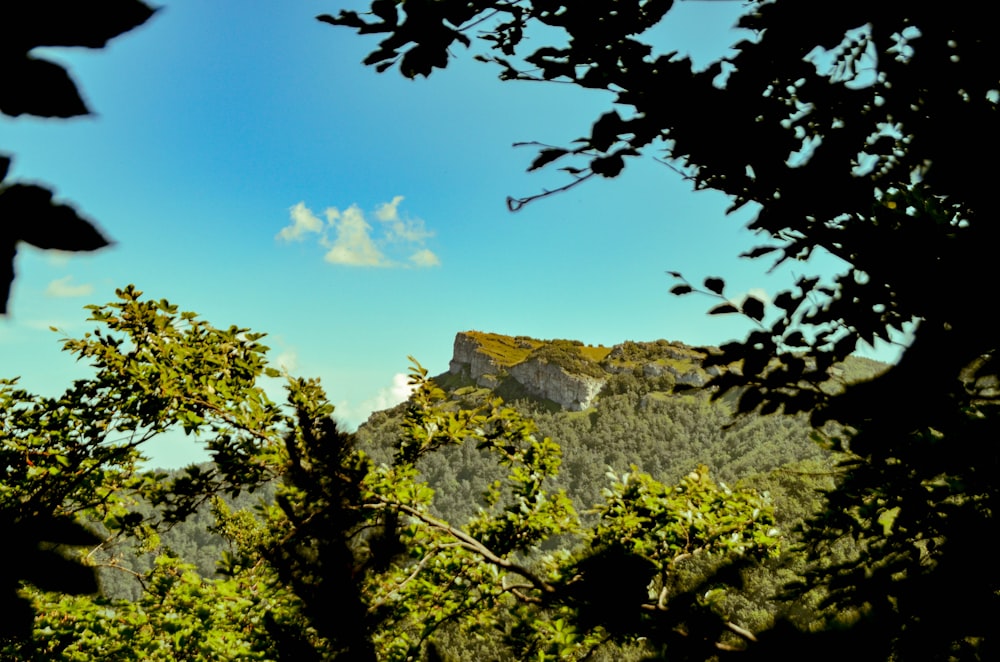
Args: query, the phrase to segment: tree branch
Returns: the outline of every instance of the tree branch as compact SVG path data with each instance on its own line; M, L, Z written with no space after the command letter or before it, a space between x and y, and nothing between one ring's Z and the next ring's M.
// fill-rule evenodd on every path
M390 501L381 496L375 496L385 506L394 507L420 520L426 524L453 537L461 547L478 555L488 562L496 566L521 575L531 583L533 588L548 594L555 593L556 589L553 585L545 581L528 569L521 565L499 556L478 540L467 533L410 506Z

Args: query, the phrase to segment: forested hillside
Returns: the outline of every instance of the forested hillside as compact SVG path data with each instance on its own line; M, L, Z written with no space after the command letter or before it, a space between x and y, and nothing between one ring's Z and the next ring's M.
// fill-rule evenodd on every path
M627 343L617 348L586 348L571 341L532 341L530 356L571 380L581 373L604 384L587 409L567 412L547 398L528 396L540 385L512 381L507 363L487 381L522 397L506 405L454 360L451 371L432 380L418 364L411 370L412 398L401 406L376 414L353 436L337 431L318 383L289 380L289 414L283 414L254 383L261 374L277 375L260 362L260 335L234 328L222 332L163 301L146 303L132 288L119 293L123 302L93 309L93 320L111 329L66 342L66 349L95 360L95 380L78 382L58 403L4 385L6 415L19 416L25 450L8 445L8 457L35 458L20 467L51 505L53 520L83 523L91 539L75 536L58 547L78 577L96 568L102 591L96 597L48 591L47 579L37 578L19 594L34 608L33 635L3 644L8 659L92 659L109 651L117 659L336 659L638 660L667 650L697 660L723 650L743 650L779 621L803 631L857 614L824 611L815 593L779 600L783 585L801 578L810 561L795 547L798 526L823 507L822 491L834 486L834 458L817 445L802 417L731 416L731 400L703 387L681 388L671 373L646 368L672 361L679 348L670 343ZM173 423L205 437L217 461L165 474L139 468L141 443ZM33 452L36 438L60 410L77 422L59 446ZM696 374L700 349L684 348L685 374ZM179 361L202 367L197 381L174 368ZM124 442L103 436L116 428L134 430ZM848 545L837 553L850 558L858 552ZM78 484L81 471L96 480Z
M743 588L718 591L715 607L752 632L768 629L778 616L792 618L801 628L823 621L816 596L784 602L777 599L785 583L798 579L807 561L795 549L796 529L823 505L823 490L833 487L835 457L823 449L803 416L732 416L733 397L713 398L713 391L700 387L676 389L679 375L688 386L702 380L699 350L667 341L627 343L611 348L589 348L572 341L548 341L483 334L460 334L455 346L466 344L470 336L482 341L481 354L492 361L493 370L473 377L463 360L467 347L457 351L452 370L433 380L444 387L440 408L458 413L482 407L500 390L520 397L508 403L562 447L560 472L547 481L550 492L564 489L583 522L598 524L609 486L633 472L644 472L665 485L679 484L695 470L727 484L764 493L784 541L783 554L739 570ZM213 511L206 504L188 519L160 533L148 552L138 553L134 545L112 548L113 554L94 557L104 563L114 558L114 567L101 568L102 585L110 597L141 600L143 584L137 579L150 571L157 555L166 551L193 565L203 578L219 581L218 562L233 546L219 531ZM434 493L432 512L446 522L470 522L489 505L486 500L492 481L503 480L505 471L487 448L467 443L447 446L421 458L418 469ZM582 374L604 384L587 410L569 412L538 393L538 384L521 384L509 374L510 367L539 357L571 379ZM446 659L518 659L502 629L474 635L445 623L435 635L435 653ZM392 465L414 404L404 403L392 409L375 413L357 432L357 446L383 465ZM609 641L591 650L592 659L617 660L639 659L650 651L635 643ZM675 583L694 586L718 569L719 558L679 564ZM854 358L835 372L835 379L862 379L879 371L882 365ZM274 501L274 490L267 486L253 495L242 494L230 507L254 510ZM581 546L585 540L563 539L558 545ZM530 351L514 354L502 348L528 346Z
M713 391L692 385L704 384L710 375L700 365L706 352L672 341L626 342L614 347L589 347L572 340L551 341L468 331L457 335L451 370L436 377L454 409L474 407L499 394L518 411L534 420L542 434L558 441L564 453L560 481L582 511L599 501L610 471L621 473L635 466L668 483L675 482L700 463L706 465L715 478L729 483L800 461L828 463L831 457L815 439L806 416L732 416L737 394L731 393L715 400ZM482 491L496 470L481 453L462 445L429 458L421 470L438 492L436 504L447 517L461 520L475 512ZM380 461L389 461L407 404L373 415L358 431L359 444ZM602 385L585 410L569 412L544 393L584 379ZM831 389L839 382L860 381L879 373L885 365L853 356L834 370ZM527 380L537 372L520 371L524 382L517 379L516 366L534 362L547 364L563 377L533 383Z
M818 444L804 416L732 416L732 396L713 400L711 390L696 388L674 392L678 374L700 382L699 351L669 341L627 342L613 348L588 348L574 341L546 341L477 333L484 342L484 354L495 359L498 347L531 344L533 350L515 358L543 357L571 377L577 371L602 378L604 386L587 411L565 411L549 399L527 395L524 386L507 376L495 377L495 389L480 387L460 368L433 378L445 391L454 410L478 407L498 391L521 396L507 403L537 423L540 433L555 440L562 447L562 464L557 486L564 487L579 512L586 513L601 500L610 472L619 476L635 467L670 485L701 464L706 466L713 477L728 484L761 477L790 466L808 467L822 475L833 466L833 457ZM137 599L142 586L135 576L149 571L158 550L168 550L193 565L206 578L217 577L216 566L222 552L228 548L224 538L212 532L215 520L207 503L187 519L159 533L154 550L136 554L134 545L112 547L93 556L101 566L102 589L110 596ZM503 474L487 452L462 444L425 458L420 471L436 493L435 508L446 521L466 521L483 505L482 497L488 483ZM374 414L357 432L358 445L377 461L391 463L408 402ZM854 357L837 374L840 378L862 379L878 372L882 365ZM253 509L257 503L274 501L273 485L226 501L234 508ZM787 522L786 509L799 518L806 512L799 503L782 503L776 514ZM153 510L147 505L138 510L148 516ZM517 360L507 354L508 368ZM656 370L650 366L669 366L670 370Z

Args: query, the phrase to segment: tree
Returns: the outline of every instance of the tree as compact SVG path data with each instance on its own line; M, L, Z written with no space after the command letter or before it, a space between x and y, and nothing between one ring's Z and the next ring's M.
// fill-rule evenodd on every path
M0 113L13 117L24 115L65 118L90 114L74 82L62 66L34 56L31 51L40 47L68 47L103 48L109 40L142 24L155 12L141 0L112 0L69 2L62 0L20 2L6 8L0 26L0 66L5 74L0 89ZM54 201L52 191L37 184L5 183L12 159L0 152L0 315L5 314L15 273L14 262L19 243L24 242L39 248L69 251L93 251L108 245L108 240L91 221L81 216L72 205ZM45 547L54 544L85 544L93 541L91 535L63 517L38 511L26 517L29 510L3 508L0 523L15 541L12 561L0 575L0 607L10 616L0 627L0 637L29 630L31 612L16 594L18 583L24 578L70 592L86 592L95 588L92 574L62 560ZM14 385L3 383L4 404L9 406L8 388ZM4 433L20 436L19 431L8 427Z
M758 559L775 553L778 542L771 506L756 492L731 490L710 480L704 467L697 468L676 487L667 487L640 471L613 477L595 527L582 526L565 492L550 487L559 470L562 449L550 439L540 437L534 424L495 398L474 409L445 409L443 393L417 364L410 373L414 391L390 464L375 464L328 418L332 411L315 382L297 381L290 384L290 398L300 415L298 427L285 438L289 464L275 503L249 536L245 518L224 517L222 526L239 544L240 554L230 561L234 576L251 567L277 591L291 590L299 601L303 619L271 624L278 649L311 659L416 660L447 627L478 637L502 632L516 659L578 660L609 642L636 644L654 630L666 644L714 651L741 630L694 595L704 593L679 580L679 571L693 558ZM464 523L449 522L432 513L434 492L418 475L421 460L456 444L473 444L489 453L506 476L488 485L479 511ZM700 631L689 639L691 613L698 613ZM718 577L700 582L722 592ZM671 611L666 606L686 600L695 604ZM607 571L614 568L617 580L607 584Z
M698 659L754 636L730 620L716 602L729 583L718 574L689 572L698 562L747 563L774 555L779 544L772 505L759 493L716 485L699 466L673 487L635 470L612 478L593 526L582 525L566 493L552 485L561 465L560 445L539 434L534 424L495 398L475 408L452 408L419 364L410 371L415 391L399 434L392 463L376 463L354 446L354 436L337 430L330 406L317 381L287 378L288 407L272 404L256 381L279 375L264 364L260 335L241 328L218 329L165 301L146 301L132 286L119 291L119 302L90 308L98 328L63 347L95 365L95 376L78 381L60 398L39 398L5 382L0 412L7 433L0 448L9 471L0 484L0 513L17 521L57 521L77 537L46 538L59 544L36 560L25 557L17 599L33 608L33 636L12 637L0 644L5 659L85 659L101 651L121 659L288 659L415 660L428 653L445 630L504 639L517 659L579 660L608 643L638 645L647 639ZM100 546L122 538L139 538L155 549L158 526L179 520L207 498L213 500L218 529L234 546L220 562L225 578L208 581L167 552L143 578L144 594L136 601L71 596L43 571L89 577L78 553L101 530ZM432 513L434 490L418 475L420 462L443 448L472 443L492 457L501 477L486 488L481 508L465 522L450 522ZM174 425L203 440L215 460L207 470L194 466L172 480L139 469L143 444ZM262 503L257 512L231 510L219 497L278 478L275 501ZM140 516L133 503L140 496L157 506L151 516Z
M24 582L44 590L76 594L96 592L93 569L80 561L80 547L111 543L118 536L154 537L156 525L183 519L202 502L219 493L234 493L271 479L277 474L272 439L287 424L284 415L255 382L265 372L261 336L240 328L217 329L163 301L143 301L134 287L119 291L120 301L103 307L91 306L92 319L104 325L81 339L65 339L63 348L92 363L96 375L76 381L61 397L41 397L19 389L15 380L0 380L0 461L6 469L0 485L0 521L13 530L11 562L5 571L2 599L6 614L1 635L24 638L31 630L32 614L28 599L19 593ZM202 437L216 464L208 472L193 466L172 480L140 470L143 444L173 426ZM138 496L160 506L155 518L145 518L133 509ZM107 536L96 536L95 522Z
M614 92L616 107L595 120L588 137L570 147L543 147L530 169L566 162L567 189L594 177L616 177L628 160L656 148L697 188L727 193L734 209L749 205L757 211L749 227L771 240L743 257L777 256L777 264L825 252L842 258L849 268L826 285L818 278L802 278L768 304L749 296L740 305L726 301L724 280L710 277L698 288L678 274L675 295L698 291L723 300L710 314L742 314L759 325L745 340L724 345L712 361L725 369L713 383L722 390L741 389L740 410L809 412L816 427L835 419L848 430L828 443L855 455L826 512L811 528L816 555L833 539L853 537L863 551L858 557L833 566L817 561L810 586L825 586L834 605L855 608L879 643L868 655L876 659L975 659L996 653L989 617L997 612L1000 578L982 543L996 533L998 361L996 335L984 320L983 286L992 281L998 230L990 170L973 154L994 152L1000 141L998 68L987 9L969 4L952 7L906 2L844 2L824 8L791 0L749 2L738 26L748 31L731 56L695 72L690 61L643 41L675 6L670 0L549 1L449 0L430 2L374 0L366 14L346 10L318 20L383 38L365 62L381 72L396 67L410 79L446 67L457 46L483 45L474 57L498 66L503 80L559 81ZM842 390L827 387L831 367L865 342L894 341L911 326L914 338L898 364L880 378ZM514 210L545 194L507 201Z

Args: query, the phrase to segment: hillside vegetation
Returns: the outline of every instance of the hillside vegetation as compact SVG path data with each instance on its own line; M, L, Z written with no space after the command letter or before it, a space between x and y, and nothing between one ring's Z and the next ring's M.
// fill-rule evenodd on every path
M373 417L354 435L338 430L330 404L316 380L286 378L287 406L272 402L257 380L281 375L266 365L262 336L241 328L218 329L165 301L145 301L133 287L118 292L120 302L91 307L95 331L63 342L66 350L93 363L95 375L78 381L58 399L35 396L4 380L0 405L19 435L6 438L8 507L43 523L44 549L17 541L28 578L15 595L21 631L0 641L4 659L230 660L234 659L467 660L630 660L682 650L689 659L712 659L716 650L743 650L779 623L801 632L859 615L825 611L816 592L780 602L780 587L803 576L809 561L794 547L797 527L824 506L820 490L833 487L836 470L801 417L731 415L732 398L684 381L702 370L697 350L669 343L632 343L583 353L578 342L488 338L493 347L517 347L528 352L522 362L500 367L468 334L459 334L450 371L435 381L415 362L410 401ZM169 473L143 470L142 444L177 425L204 443L216 462ZM581 384L601 388L561 409L554 397ZM518 383L524 393L506 404L495 393ZM848 545L829 558L858 558L859 550ZM74 585L70 592L53 583L53 568Z
M507 404L534 420L542 433L560 443L564 455L559 481L582 512L599 500L609 472L622 473L634 466L670 484L700 464L706 465L716 479L731 483L796 462L830 463L829 455L816 440L805 416L733 416L734 393L713 400L714 392L700 388L677 389L679 376L687 385L709 375L700 365L706 352L678 342L662 340L647 342L628 341L613 347L587 346L575 340L546 340L473 331L462 334L479 342L479 350L495 362L498 373L524 362L541 357L573 375L601 375L604 385L590 408L583 411L565 411L546 398L534 396L507 376L494 389L479 386L468 372L446 372L434 378L447 395L447 406L455 410L477 406L498 393L507 397ZM436 505L447 519L460 520L474 513L486 484L496 471L485 455L466 445L445 450L426 460L421 470L438 492ZM359 445L380 461L389 461L407 403L373 415L358 430ZM837 367L834 380L861 381L884 369L885 365L859 357Z

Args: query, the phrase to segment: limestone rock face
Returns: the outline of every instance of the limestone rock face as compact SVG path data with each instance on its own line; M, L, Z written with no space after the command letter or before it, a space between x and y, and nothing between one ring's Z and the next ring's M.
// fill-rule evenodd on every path
M673 366L654 363L643 364L642 370L645 377L658 377L668 373L674 376L677 383L700 387L704 386L706 379L697 370L693 369L682 372Z
M455 338L453 356L449 366L449 372L469 379L481 388L496 389L504 385L521 386L514 391L554 402L564 410L581 411L593 406L598 395L609 379L620 373L633 372L649 380L671 374L676 383L702 387L710 375L718 374L719 368L712 367L707 371L701 367L704 354L683 344L665 341L643 342L627 342L612 348L603 356L593 348L569 341L542 341L520 336L513 337L474 331L458 333Z
M673 386L705 387L712 379L728 371L740 374L740 364L704 366L705 356L713 350L689 346L682 342L659 340L646 342L628 341L611 347L586 345L579 341L563 340L540 340L525 336L513 336L477 331L457 332L448 372L461 378L457 381L466 386L471 381L480 388L498 391L505 398L532 397L550 401L567 411L582 411L600 405L598 395L610 381L612 394L636 387L634 379L618 377L624 374L650 383L652 391L643 396L639 406L646 407L674 395ZM844 369L834 366L830 373L835 378L843 378ZM992 393L1000 393L1000 382L986 385ZM815 362L807 364L807 369L815 369ZM667 375L673 379L660 380Z
M579 411L590 407L606 380L590 376L572 374L559 366L535 359L529 359L515 365L503 367L483 351L479 342L473 337L465 333L457 333L454 344L453 357L449 365L449 372L458 375L465 374L480 387L495 389L502 378L513 378L532 396L554 401L564 409L571 411Z
M564 409L570 411L581 411L590 407L593 401L604 385L606 380L584 375L574 375L555 365L536 360L529 360L509 368L509 375L522 384L528 392L537 397L546 398L557 403Z
M479 386L489 388L495 388L497 384L497 374L500 370L492 358L481 351L480 345L474 338L464 333L458 333L454 341L453 356L449 364L449 372L453 374L460 374L464 371L468 371L470 377Z

